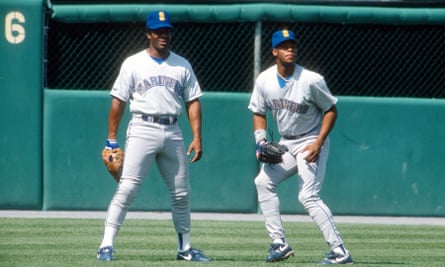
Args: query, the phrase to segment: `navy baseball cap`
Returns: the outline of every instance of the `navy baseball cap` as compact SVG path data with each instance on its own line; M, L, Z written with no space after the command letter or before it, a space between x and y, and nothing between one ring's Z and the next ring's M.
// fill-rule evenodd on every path
M297 42L298 40L293 32L289 30L285 29L283 29L275 32L272 37L272 48L274 48L283 42L290 40Z
M170 21L170 14L166 11L154 11L150 13L149 13L147 17L146 24L147 29L156 30L156 29L165 28L173 28Z

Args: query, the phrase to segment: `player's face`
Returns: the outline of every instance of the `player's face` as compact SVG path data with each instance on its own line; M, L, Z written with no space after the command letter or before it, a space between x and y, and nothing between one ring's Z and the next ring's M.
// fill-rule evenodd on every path
M150 48L152 48L162 54L168 52L169 47L171 38L171 29L167 28L162 28L160 29L159 29L147 32L146 36L150 41Z
M297 43L293 41L289 40L291 41L286 41L280 44L275 48L272 51L273 55L275 56L278 61L284 64L290 64L295 62L297 53Z

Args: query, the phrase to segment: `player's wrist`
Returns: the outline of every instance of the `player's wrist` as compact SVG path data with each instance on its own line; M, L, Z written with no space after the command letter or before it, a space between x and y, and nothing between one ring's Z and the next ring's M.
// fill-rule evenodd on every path
M258 145L261 142L266 140L266 130L264 129L258 129L254 131L255 141Z
M324 139L319 137L319 138L316 139L313 144L319 147L319 148L323 146L324 142Z
M114 149L119 148L119 145L117 139L108 139L106 140L105 149Z
M202 137L197 135L194 135L193 138L193 140L195 140L199 142L202 142Z

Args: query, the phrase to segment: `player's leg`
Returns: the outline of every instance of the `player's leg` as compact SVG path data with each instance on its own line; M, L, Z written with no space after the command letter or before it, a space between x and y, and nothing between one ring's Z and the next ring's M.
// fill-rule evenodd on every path
M154 138L159 135L155 129L140 126L136 124L129 128L127 132L127 138L125 150L126 153L122 173L122 177L114 195L109 205L107 215L105 222L104 236L99 248L99 253L102 248L106 248L111 253L102 253L106 255L101 258L98 252L98 259L103 260L112 260L108 258L112 253L112 248L116 237L127 213L128 209L134 198L142 182L152 165L156 151L158 148L159 140L147 140L144 136L150 136Z
M335 225L331 210L329 208L320 198L319 194L325 174L327 161L329 152L329 140L326 140L320 153L318 161L313 163L310 163L306 161L301 153L297 154L299 182L299 193L298 197L300 202L308 212L310 216L321 232L325 240L328 244L332 252L344 255L333 260L337 262L324 262L327 263L350 263L352 260L348 252L344 247L342 238Z
M255 179L255 183L257 191L259 204L265 219L266 228L272 241L268 256L265 260L269 262L278 261L286 259L294 254L293 250L287 243L285 239L285 233L281 219L280 208L280 201L276 189L279 184L297 171L295 158L291 154L287 153L283 155L283 163L279 164L263 164L263 165L259 173Z
M175 229L178 235L178 253L177 260L200 261L209 261L210 259L205 256L202 251L195 249L191 247L190 234L191 217L190 210L190 195L191 191L189 177L188 163L182 133L178 126L168 126L173 128L168 133L163 148L158 155L156 159L160 173L162 176L169 192L171 203L172 217Z

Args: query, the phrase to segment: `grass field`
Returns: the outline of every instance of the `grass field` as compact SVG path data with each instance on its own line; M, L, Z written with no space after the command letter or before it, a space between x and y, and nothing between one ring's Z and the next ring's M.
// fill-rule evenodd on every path
M205 254L214 260L209 263L176 262L176 239L171 220L155 220L127 219L115 243L115 262L98 262L95 257L96 251L102 236L103 220L95 219L32 219L0 218L0 266L33 266L37 267L64 266L184 266L206 265L217 266L268 266L272 265L289 266L315 266L315 262L321 259L328 249L319 232L313 224L304 222L285 222L288 241L295 251L297 255L284 262L269 264L264 262L269 242L263 223L256 221L251 222L221 221L193 221L192 246L204 250ZM445 266L445 226L338 224L340 230L357 266Z

